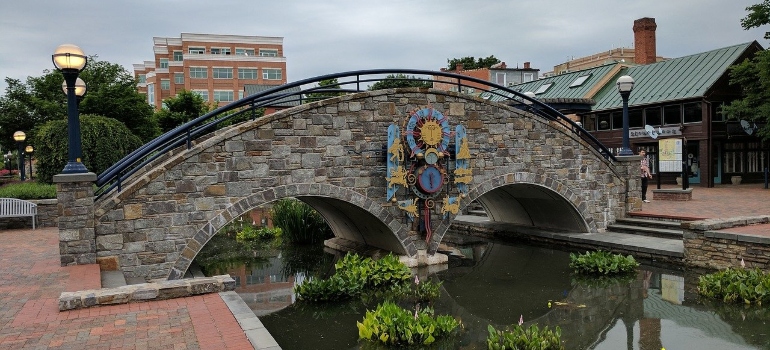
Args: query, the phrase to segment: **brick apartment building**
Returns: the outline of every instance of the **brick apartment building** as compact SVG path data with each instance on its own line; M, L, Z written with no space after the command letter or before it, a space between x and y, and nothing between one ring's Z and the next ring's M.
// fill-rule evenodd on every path
M656 55L656 33L657 25L654 18L645 17L635 20L633 25L634 39L634 47L630 48L625 47L615 48L587 56L574 59L554 66L554 70L543 74L544 77L572 72L596 67L610 63L647 64L663 61L667 58Z
M157 109L161 108L163 100L174 96L183 89L197 93L210 102L217 102L221 106L244 97L244 85L252 84L263 85L279 85L287 83L286 64L283 48L283 37L278 37L181 33L180 37L169 38L163 37L153 37L154 60L134 65L134 75L138 82L138 90L147 96L147 101Z
M464 70L462 64L457 64L455 70L450 71L445 68L441 68L441 72L448 72L471 77L495 83L504 86L508 86L531 81L538 79L539 69L531 68L530 62L524 62L524 68L508 68L505 62L501 62L488 68L481 68L468 70ZM432 78L441 82L434 82L433 88L448 91L458 91L457 80L445 77L435 76ZM462 92L470 94L478 94L487 86L467 81L463 81L464 86Z

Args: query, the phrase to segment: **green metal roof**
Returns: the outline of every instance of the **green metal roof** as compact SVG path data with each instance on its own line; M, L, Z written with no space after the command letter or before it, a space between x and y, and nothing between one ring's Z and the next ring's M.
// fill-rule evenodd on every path
M597 111L622 108L622 100L614 83L618 76L627 75L633 77L635 84L629 98L629 106L654 104L666 101L693 99L705 96L718 79L726 74L729 67L746 54L747 50L753 47L759 50L763 48L755 41L678 58L651 64L629 67L624 69L594 97L597 103L591 109Z
M589 99L594 96L586 96L604 76L613 70L617 63L612 63L596 67L540 79L534 81L513 85L510 89L521 92L535 92L542 88L547 84L553 84L545 92L537 94L536 98L541 100L556 99ZM584 76L590 76L577 86L570 87L577 79ZM505 99L503 96L493 95L488 100L498 102ZM481 95L482 99L487 93Z

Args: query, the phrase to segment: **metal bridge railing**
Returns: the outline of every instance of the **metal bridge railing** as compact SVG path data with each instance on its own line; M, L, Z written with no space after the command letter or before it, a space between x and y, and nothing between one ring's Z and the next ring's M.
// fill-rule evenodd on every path
M374 69L345 72L325 75L277 86L223 106L179 126L169 131L131 152L122 159L98 175L96 182L97 187L96 194L98 199L116 189L121 192L123 184L138 171L182 145L186 145L188 149L192 147L192 141L210 134L221 124L245 113L252 113L258 109L278 103L298 102L299 104L319 100L308 94L321 93L352 93L365 91L368 84L385 80L388 75L403 74L406 78L388 78L392 80L413 80L420 79L425 82L455 85L460 93L465 87L483 91L482 98L488 96L499 96L509 103L542 117L559 123L593 147L601 155L611 161L616 160L609 150L585 129L550 106L510 88L476 78L447 72L409 69ZM336 85L319 86L319 82L339 79Z

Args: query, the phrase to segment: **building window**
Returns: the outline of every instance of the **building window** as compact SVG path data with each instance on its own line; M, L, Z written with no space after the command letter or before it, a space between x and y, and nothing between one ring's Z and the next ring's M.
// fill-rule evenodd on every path
M198 94L205 102L209 102L209 98L208 91L204 90L194 90L191 92Z
M184 74L182 73L174 73L174 78L175 84L184 84Z
M142 74L138 75L139 84L140 83L146 83L146 76L145 74Z
M743 173L743 143L724 143L723 164L723 173Z
M278 50L276 49L259 49L259 54L260 56L271 57L277 57L278 55Z
M253 49L246 49L240 48L242 49L236 48L236 55L253 56L255 56L255 50Z
M282 71L279 69L263 69L262 75L263 79L270 80L281 80L282 78Z
M213 68L213 75L212 75L214 79L232 79L233 77L233 69L231 68Z
M622 111L618 111L614 113L612 113L612 124L611 128L617 130L621 130L623 127L623 120Z
M211 48L211 54L226 55L230 55L231 53L231 49L229 48Z
M147 85L147 92L148 90L147 96L147 100L150 105L154 105L154 100L155 102L154 95L154 83L153 85L152 83Z
M230 102L234 101L234 91L215 90L213 96L213 97L215 101L224 102Z
M717 121L721 122L726 120L726 117L723 111L723 106L725 106L725 103L721 101L715 101L711 103L711 115L712 121Z
M750 142L747 144L746 165L746 173L763 173L765 168L768 167L768 161L767 157L768 155L763 146L761 142Z
M582 85L586 82L589 77L590 79L591 74L586 74L588 75L584 75L580 76L571 83L569 87L571 88L576 87L578 87Z
M204 79L207 78L207 68L205 67L190 67L190 78L200 78Z
M702 121L702 116L701 103L697 102L693 103L684 104L684 123L697 123Z
M243 99L244 97L244 92L245 91L241 90L239 92L239 99Z
M189 47L188 49L188 53L191 54L205 54L205 48L201 47Z
M168 68L169 64L169 60L166 58L160 58L159 63L160 61L160 68Z
M631 109L628 111L629 123L629 128L643 128L644 126L643 113L642 109ZM622 119L622 111L620 112L621 116ZM621 121L621 130L622 128L622 120Z
M601 114L597 114L597 130L610 130L611 126L611 114L609 113L605 113Z
M161 79L161 90L170 90L170 80L168 79Z
M649 108L645 109L645 121L646 125L657 126L658 126L662 125L661 120L661 108L659 107L655 107L653 108Z
M533 93L537 94L541 94L546 92L553 84L554 83L547 83L542 85Z
M239 68L238 69L238 78L241 79L257 79L257 69Z
M523 76L523 82L529 82L534 80L534 74L532 73L524 73Z
M183 61L183 52L181 51L173 51L173 60L176 61Z
M582 116L582 127L588 131L595 131L596 129L596 115L594 114L590 114L588 115Z
M495 75L495 83L502 86L506 86L506 74L502 72L496 72Z
M681 109L681 105L672 105L664 107L664 124L670 125L675 124L677 125L682 123Z

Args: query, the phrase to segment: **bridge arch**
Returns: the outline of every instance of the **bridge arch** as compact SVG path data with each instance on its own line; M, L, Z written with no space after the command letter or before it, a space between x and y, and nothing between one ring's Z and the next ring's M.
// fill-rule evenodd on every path
M116 257L126 277L180 278L203 245L224 225L258 205L286 197L299 198L319 210L332 226L336 236L411 256L416 256L421 237L413 232L413 226L401 211L386 201L386 172L383 147L387 142L387 129L390 124L400 125L411 110L428 105L450 117L452 125L466 125L473 160L474 180L467 199L477 199L488 208L493 218L502 221L543 225L554 221L535 214L530 205L560 207L565 217L558 228L599 232L625 212L626 180L604 156L563 125L526 110L458 93L429 89L405 88L356 93L302 105L216 131L206 138L193 142L188 149L180 148L157 159L125 181L120 192L111 193L95 203L96 256ZM451 222L452 217L436 222L433 236L427 246L428 254L434 253ZM508 203L518 203L516 211Z

